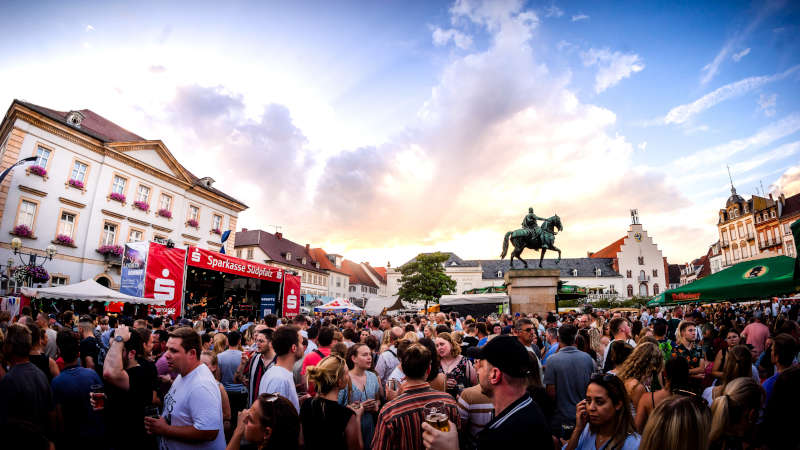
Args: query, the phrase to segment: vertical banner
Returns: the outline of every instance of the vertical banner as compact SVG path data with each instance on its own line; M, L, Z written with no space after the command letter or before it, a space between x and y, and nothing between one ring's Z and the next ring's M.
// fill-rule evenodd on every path
M138 297L142 297L144 293L145 276L149 246L149 242L125 243L122 265L120 287L120 292L124 294Z
M264 318L266 315L275 313L276 295L274 294L262 294L260 298L259 318Z
M165 300L166 304L162 306L151 306L151 310L156 313L176 316L181 314L181 303L184 279L186 249L170 248L152 241L149 245L145 283L144 297Z
M301 277L292 275L285 273L284 275L283 298L283 316L291 318L299 314L300 308Z

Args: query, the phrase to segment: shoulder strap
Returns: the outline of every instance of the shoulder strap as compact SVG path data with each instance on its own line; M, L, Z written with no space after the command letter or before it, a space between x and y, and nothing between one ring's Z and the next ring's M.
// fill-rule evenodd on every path
M320 358L323 358L324 360L325 356L323 352L322 352L318 349L314 349L313 352L320 356Z
M396 352L390 349L386 349L385 352L389 352L390 353L395 357L397 357L397 356Z
M651 400L653 408L655 408L654 396L654 392L651 392Z

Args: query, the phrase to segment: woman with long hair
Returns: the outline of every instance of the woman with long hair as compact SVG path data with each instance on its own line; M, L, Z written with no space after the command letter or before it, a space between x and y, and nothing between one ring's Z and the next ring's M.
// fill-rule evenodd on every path
M280 395L264 393L260 395L249 409L240 412L237 427L225 450L239 450L243 438L254 445L260 450L294 450L299 449L300 421L296 410L290 401Z
M707 362L701 348L696 345L696 328L694 323L684 320L679 323L676 332L676 343L678 344L672 351L671 358L682 357L689 363L691 384L697 391L705 377L705 370Z
M47 338L46 333L36 322L29 322L25 325L31 330L31 339L32 343L29 355L30 362L40 369L47 376L48 382L60 374L59 368L54 359L46 355L43 350L47 343Z
M339 391L349 385L349 376L345 359L338 356L333 355L324 358L316 365L307 367L308 380L315 384L317 395L311 399L302 403L300 410L300 418L305 446L306 450L327 449L362 449L364 445L361 430L361 418L364 408L352 404L346 407L338 403Z
M375 373L370 370L372 362L372 356L369 348L366 344L356 343L349 348L345 357L349 372L350 381L346 388L339 391L338 398L339 405L347 405L359 403L364 410L361 420L361 430L364 443L371 443L375 427L375 419L380 407L379 400L383 394L380 381Z
M702 400L692 396L671 396L661 403L653 412L644 429L639 448L641 450L672 450L676 449L689 450L707 450L709 445L709 434L711 427L711 411Z
M609 343L609 351L607 357L607 361L609 361L612 369L607 372L615 375L619 368L628 358L633 351L633 347L625 341L619 340Z
M226 437L230 435L230 428L232 415L229 398L223 384L219 382L219 377L215 374L218 374L219 370L217 356L212 351L201 351L201 362L204 363L215 376L220 391L223 419L224 430Z
M722 379L728 350L740 344L740 336L738 331L734 328L730 328L726 333L725 338L725 346L719 351L717 353L715 357L711 373L714 378L718 379Z
M431 352L431 367L430 372L426 380L433 389L444 392L446 389L446 376L443 371L441 366L441 362L436 345L433 339L425 338L421 338L418 342L426 347Z
M590 379L586 394L586 399L576 404L576 426L565 448L567 450L593 450L597 449L612 450L636 450L639 445L640 437L636 432L630 410L630 403L624 386L621 380L613 374L597 374Z
M637 406L637 413L635 419L636 429L641 433L644 428L649 416L654 409L667 398L673 395L694 395L689 389L689 367L687 361L682 358L677 358L667 361L662 372L663 386L660 390L642 395Z
M643 342L638 345L627 359L617 368L616 373L619 378L623 382L631 402L631 412L634 418L636 415L636 408L643 394L649 391L653 379L661 370L663 366L663 355L657 346L650 342Z
M710 435L711 444L710 448L715 450L738 449L750 447L753 441L756 424L765 396L763 388L750 376L735 379L727 384L722 394L714 400L711 406L712 414L712 419ZM791 430L782 430L787 433Z
M724 391L727 384L737 378L742 377L752 377L752 357L749 349L746 346L738 345L729 349L726 356L726 361L721 380L721 384L706 388L702 395L709 405L713 404L713 400L720 396Z
M440 358L440 363L442 370L446 377L446 392L457 398L460 391L467 387L477 384L477 373L470 361L462 355L460 345L454 342L450 333L443 332L438 334L434 341L436 346L436 352Z

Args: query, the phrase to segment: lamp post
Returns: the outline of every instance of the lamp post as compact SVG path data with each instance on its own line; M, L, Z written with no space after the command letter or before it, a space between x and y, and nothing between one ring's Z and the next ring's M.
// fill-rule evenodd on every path
M0 183L1 183L11 170L18 166L28 162L33 162L37 160L37 156L32 156L25 158L18 161L0 174Z
M44 263L53 259L57 252L57 250L54 245L48 245L45 250L45 255L40 255L33 252L28 253L21 250L22 246L22 241L18 237L12 238L11 245L14 255L18 256L21 264L30 268L43 267ZM13 262L13 258L9 256L9 269L12 262ZM23 259L23 256L27 256L28 260L27 265ZM41 263L39 263L39 258L42 258ZM31 284L30 280L27 281Z

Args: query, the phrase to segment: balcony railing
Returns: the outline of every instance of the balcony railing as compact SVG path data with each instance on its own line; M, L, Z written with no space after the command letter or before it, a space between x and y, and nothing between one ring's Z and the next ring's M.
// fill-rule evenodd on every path
M722 241L721 245L724 249L725 248L729 247L730 243L729 241L724 241L726 240Z
M650 281L650 276L648 275L642 275L640 274L637 278L638 281L642 282L646 282Z

